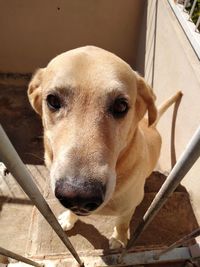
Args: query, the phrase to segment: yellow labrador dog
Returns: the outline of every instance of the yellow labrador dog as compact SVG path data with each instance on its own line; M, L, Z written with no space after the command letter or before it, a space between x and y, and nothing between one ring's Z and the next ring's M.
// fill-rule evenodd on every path
M56 197L67 210L58 219L65 230L71 229L80 216L86 216L93 214L112 215L116 216L116 225L110 241L110 248L118 248L126 245L128 238L128 230L130 221L135 209L143 199L145 179L150 175L156 164L160 153L161 139L156 129L157 111L155 104L155 97L152 90L140 76L126 63L114 54L93 46L88 46L69 51L58 56L51 61L46 68L40 69L34 75L29 85L28 94L31 105L42 118L44 130L45 162L50 171L51 185ZM161 109L160 114L179 98L180 93L168 100ZM147 111L148 119L143 117Z

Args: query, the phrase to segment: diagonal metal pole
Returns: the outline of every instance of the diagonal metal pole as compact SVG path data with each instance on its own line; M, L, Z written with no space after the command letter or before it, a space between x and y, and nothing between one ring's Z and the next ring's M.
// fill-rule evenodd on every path
M30 265L37 267L42 267L45 265L41 264L40 264L36 262L22 256L12 252L8 250L1 247L0 248L0 254L10 258L12 258L18 261L23 262Z
M49 206L35 184L30 174L15 150L7 136L4 131L0 124L0 159L5 165L22 188L32 201L56 233L80 265L84 265L83 264L76 251L63 230Z
M136 229L131 240L129 242L127 246L126 250L128 250L132 247L135 242L153 219L177 187L181 181L199 157L200 155L200 126L193 136L191 140L187 146L185 150L167 178L157 194L156 195L153 201L146 212L141 222ZM122 253L125 254L125 251Z

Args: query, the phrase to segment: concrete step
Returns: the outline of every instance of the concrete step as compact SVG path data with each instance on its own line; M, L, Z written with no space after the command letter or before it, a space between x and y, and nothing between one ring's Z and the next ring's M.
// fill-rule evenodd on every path
M35 257L41 257L49 255L70 254L48 224L41 215L15 181L10 174L6 176L0 175L0 245L19 254ZM184 187L179 186L159 213L154 220L136 243L135 250L139 249L144 250L166 246L198 227L190 202L189 196ZM99 250L109 253L108 246L108 239L112 234L115 218L107 216L92 216L85 217L76 223L75 228L66 233L77 250L85 255L90 254ZM36 165L27 165L28 168L32 175L34 180L57 217L64 209L54 197L51 191L49 180L48 172L44 166ZM152 200L166 178L166 176L158 172L154 172L147 180L145 187L145 197L143 201L136 210L131 223L131 233L132 233L150 204Z
M187 192L175 192L169 199L166 205L162 209L142 235L136 244L135 249L148 250L154 248L162 247L170 244L198 227L196 220L194 216L188 196ZM74 228L66 233L72 243L78 252L85 255L89 254L98 250L102 250L106 253L109 253L108 243L108 239L111 235L113 230L115 219L114 217L93 215L95 216L84 217L76 223ZM38 257L64 254L68 255L70 254L48 224L37 210L38 209L33 209L32 220L28 239L27 256ZM131 233L132 233L155 196L155 193L146 193L143 201L136 210L131 222ZM55 199L50 199L48 202L54 213L57 217L64 210Z

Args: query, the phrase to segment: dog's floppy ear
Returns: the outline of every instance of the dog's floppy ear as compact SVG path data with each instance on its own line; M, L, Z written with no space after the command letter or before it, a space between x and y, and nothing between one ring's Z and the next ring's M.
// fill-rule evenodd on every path
M36 71L31 80L28 87L28 97L31 104L34 110L41 116L42 116L42 93L41 84L43 77L43 73L44 75L45 68L41 68Z
M157 109L155 105L156 96L155 96L151 87L146 83L144 79L137 74L136 73L137 79L137 92L136 107L136 111L138 115L140 121L148 110L148 125L151 126L155 121L157 117Z

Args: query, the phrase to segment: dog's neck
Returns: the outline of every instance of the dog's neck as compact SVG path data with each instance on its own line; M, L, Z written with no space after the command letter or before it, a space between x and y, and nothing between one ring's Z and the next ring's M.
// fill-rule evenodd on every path
M139 127L137 127L134 132L131 139L129 141L126 146L121 152L118 159L116 166L116 169L117 175L121 176L125 174L126 174L127 171L129 171L133 168L137 161L138 155L139 155L138 152L138 144L137 139L138 141L139 137L141 134ZM122 173L122 170L126 172L124 173Z
M117 162L116 166L117 180L116 189L124 184L126 184L126 181L134 174L136 174L139 166L139 164L144 163L145 160L144 155L144 151L145 147L143 131L139 123L135 130L126 147L121 153ZM144 170L145 174L147 172L148 174L148 170Z

